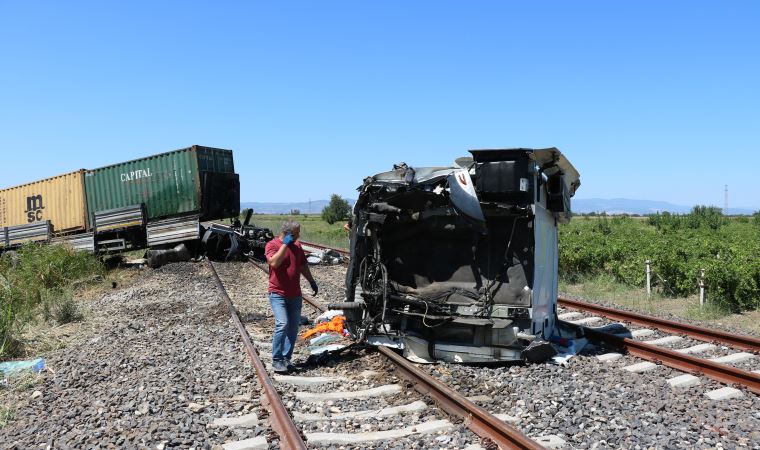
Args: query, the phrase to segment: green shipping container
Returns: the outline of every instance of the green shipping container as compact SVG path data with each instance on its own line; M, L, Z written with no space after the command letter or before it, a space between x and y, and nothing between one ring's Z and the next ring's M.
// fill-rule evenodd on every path
M186 214L197 213L201 215L201 220L220 219L239 215L240 204L239 195L239 177L234 172L233 154L231 150L199 146L190 147L87 171L84 176L88 215L91 219L96 212L143 204L148 220L152 220Z

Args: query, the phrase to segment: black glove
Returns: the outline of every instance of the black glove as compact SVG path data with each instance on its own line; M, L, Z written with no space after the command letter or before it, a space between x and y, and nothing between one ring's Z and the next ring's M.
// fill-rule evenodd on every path
M310 280L310 286L313 291L313 296L316 296L318 293L318 286L316 282L317 281L312 280L311 282Z

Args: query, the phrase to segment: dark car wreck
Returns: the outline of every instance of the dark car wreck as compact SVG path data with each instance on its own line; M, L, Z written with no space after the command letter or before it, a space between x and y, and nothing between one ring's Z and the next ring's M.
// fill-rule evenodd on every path
M351 333L358 339L402 349L407 358L420 362L444 361L470 363L482 363L542 359L553 353L546 342L552 336L555 325L557 289L557 223L570 219L570 199L580 184L578 172L556 148L540 149L471 150L472 157L459 158L454 167L410 167L405 164L396 165L393 170L365 179L353 210L351 232L351 257L346 279L346 302L331 307L343 309Z

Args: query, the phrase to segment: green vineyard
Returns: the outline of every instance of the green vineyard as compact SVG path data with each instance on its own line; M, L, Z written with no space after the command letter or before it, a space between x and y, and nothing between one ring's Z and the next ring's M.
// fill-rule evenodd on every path
M650 260L652 272L652 284L666 296L687 296L697 292L700 269L705 269L704 282L709 300L733 311L760 309L760 212L751 217L724 217L717 208L697 206L687 215L657 214L646 218L614 217L577 217L559 228L559 273L563 279L571 282L584 277L606 274L627 285L642 287L646 284L645 261Z

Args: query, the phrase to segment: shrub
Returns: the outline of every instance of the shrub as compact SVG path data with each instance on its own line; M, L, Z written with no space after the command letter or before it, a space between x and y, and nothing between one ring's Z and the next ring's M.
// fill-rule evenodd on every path
M321 218L329 224L334 224L335 222L347 220L351 211L351 207L347 201L336 194L333 194L328 205L322 210Z
M104 273L105 269L102 263L94 256L87 253L74 251L67 247L56 245L42 245L30 243L23 246L17 253L9 252L0 256L0 356L13 353L18 336L29 322L38 317L63 323L79 320L81 316L69 290L73 282Z

